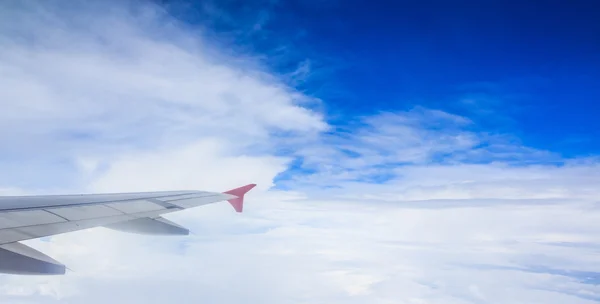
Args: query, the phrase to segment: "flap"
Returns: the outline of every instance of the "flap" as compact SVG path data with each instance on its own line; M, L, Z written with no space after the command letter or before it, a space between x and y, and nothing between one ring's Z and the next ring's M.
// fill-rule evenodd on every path
M161 217L151 218L145 217L147 218L141 218L128 221L120 222L104 226L105 227L114 230L138 234L157 235L189 235L189 230L179 225Z

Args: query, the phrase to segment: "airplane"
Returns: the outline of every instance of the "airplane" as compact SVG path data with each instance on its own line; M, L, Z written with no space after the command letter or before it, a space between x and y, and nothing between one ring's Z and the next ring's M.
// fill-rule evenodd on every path
M0 273L23 275L65 275L67 267L54 259L20 242L21 241L97 227L103 227L123 232L152 235L189 235L189 230L160 216L161 215L185 209L227 200L238 214L243 211L244 195L257 185L249 184L244 186L221 193L194 190L124 193L26 196L0 196Z

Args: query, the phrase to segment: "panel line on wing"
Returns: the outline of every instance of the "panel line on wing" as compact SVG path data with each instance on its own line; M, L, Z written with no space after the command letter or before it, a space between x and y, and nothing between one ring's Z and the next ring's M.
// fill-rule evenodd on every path
M212 197L222 195L221 193L217 194L202 195L186 194L179 195L175 196L167 197L165 199L160 201L167 202L171 202L185 200L203 198ZM152 198L155 199L161 199L159 198Z
M176 209L183 210L183 208L179 206L172 204L166 201L162 201L157 199L151 198L153 199L148 199L148 201L161 206L165 208L166 209Z
M54 205L40 204L21 207L16 211L5 212L0 209L0 244L3 244L70 232L143 218L155 218L163 214L230 199L232 195L202 192L192 195L185 193L169 196L170 200L177 200L177 203L160 201L156 196L144 199L139 198L123 200L113 200L108 203L91 203L83 201L73 204L63 203Z
M4 244L29 239L39 238L40 237L79 230L80 229L67 229L62 232L55 232L47 233L47 229L46 231L38 234L27 231L28 230L44 227L55 227L59 225L71 224L77 226L84 225L83 229L105 225L103 224L105 223L89 226L88 223L93 222L98 222L108 220L108 223L113 223L132 220L147 217L154 217L176 210L170 210L162 209L164 210L143 212L132 214L124 214L117 216L110 216L64 222L40 224L23 226L16 228L6 228L0 229L0 244ZM17 236L10 236L10 233L17 233ZM28 238L19 237L18 234L26 236Z
M114 207L109 205L110 204L104 204L106 205L102 205L108 208L118 212L124 215L128 214L124 212L123 211L119 210L118 209Z
M12 230L18 233L20 233L28 236L33 238L37 238L39 237L34 234L26 231L21 230L20 228L32 227L33 226L37 226L39 225L33 225L29 226L25 226L16 228L10 228L0 229L0 231L5 230ZM39 226L48 225L53 225L51 224L40 224ZM52 224L56 224L58 223L54 223Z
M60 215L45 209L41 209L44 211L60 218L61 218L66 221L70 221L70 220Z
M174 198L174 200L179 200L181 196L197 195L193 198L205 198L219 196L223 194L219 193L211 193L208 195L200 195L208 192L199 192L197 193L185 193L165 195L156 196L140 197L132 198L95 201L79 203L67 204L59 204L45 205L26 207L16 208L12 208L0 209L0 211L5 212L15 211L32 210L38 210L48 208L75 207L79 206L94 205L99 205L111 203L121 203L133 201L142 200L169 198ZM10 198L8 197L0 197L3 198ZM25 198L23 197L17 197L20 198ZM190 198L184 198L187 199L192 199Z
M0 229L9 228L13 228L17 227L31 225L29 224L45 223L64 222L63 218L47 213L42 210L20 210L22 211L0 212Z
M53 235L101 226L114 223L127 221L147 217L153 218L163 214L169 213L177 210L168 210L164 209L160 211L143 212L136 214L126 214L108 217L66 222L49 224L33 225L19 228L30 230L28 231L17 230L13 228L0 229L0 244L2 244ZM69 224L79 226L78 228L65 226ZM39 231L37 232L29 232L31 231Z

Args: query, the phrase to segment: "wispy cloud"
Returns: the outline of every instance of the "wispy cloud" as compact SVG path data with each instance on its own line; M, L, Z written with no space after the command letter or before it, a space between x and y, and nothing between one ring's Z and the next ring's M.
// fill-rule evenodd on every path
M312 174L287 174L281 177L282 184L290 183L317 186L339 186L344 182L379 181L379 183L402 179L407 180L406 176L418 170L425 170L433 176L438 176L432 170L436 168L451 170L457 168L491 170L498 168L514 169L517 173L520 167L532 165L547 165L549 170L564 161L557 155L550 152L527 147L514 137L507 134L491 133L479 130L474 122L465 117L438 110L421 107L416 107L408 111L386 112L349 121L343 126L335 127L334 132L324 133L313 141L313 145L307 145L295 152L300 161L294 169L302 169ZM483 174L490 177L494 174Z

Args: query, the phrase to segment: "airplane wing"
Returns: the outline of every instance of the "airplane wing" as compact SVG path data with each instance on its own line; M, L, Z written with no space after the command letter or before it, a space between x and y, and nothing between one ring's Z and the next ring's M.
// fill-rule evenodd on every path
M19 242L26 240L96 227L102 227L125 232L156 235L187 235L190 231L161 217L162 214L227 200L234 208L236 212L242 212L244 195L257 185L250 184L221 193L200 191L171 191L127 193L33 196L0 196L0 273L58 275L65 274L66 266L58 262L38 251Z

